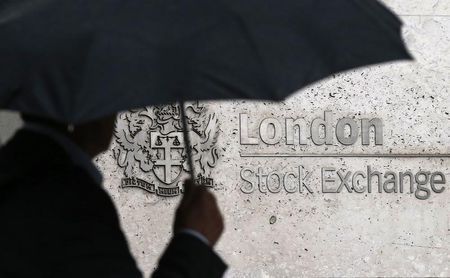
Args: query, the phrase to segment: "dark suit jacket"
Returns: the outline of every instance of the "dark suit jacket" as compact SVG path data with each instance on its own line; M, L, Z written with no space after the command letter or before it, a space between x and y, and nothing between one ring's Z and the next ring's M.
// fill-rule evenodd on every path
M74 165L62 148L50 138L31 131L22 130L5 146L0 151L0 277L63 277L67 278L72 277L142 277L130 252L125 238L119 224L117 213L111 199L101 186L93 181L84 170ZM172 277L213 278L222 276L226 266L210 247L191 235L179 234L174 237L161 258L153 277Z

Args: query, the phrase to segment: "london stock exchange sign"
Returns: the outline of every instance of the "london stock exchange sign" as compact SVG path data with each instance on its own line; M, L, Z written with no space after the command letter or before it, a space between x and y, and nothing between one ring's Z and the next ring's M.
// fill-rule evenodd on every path
M447 178L445 173L436 169L420 169L416 172L406 169L397 172L390 168L383 172L372 165L368 165L355 169L344 169L342 164L337 167L329 165L321 165L319 169L311 169L307 173L305 164L297 164L301 158L327 158L334 157L339 159L344 157L353 158L431 158L446 159L450 158L450 153L394 153L390 151L386 153L373 153L369 152L359 153L335 153L323 152L319 153L291 152L282 153L278 152L245 151L240 154L243 158L280 159L298 158L287 167L268 170L266 165L241 167L240 176L242 182L241 191L247 194L258 192L265 194L278 193L282 191L288 193L313 194L318 191L324 194L345 192L350 193L369 194L373 192L394 194L399 193L413 194L418 200L425 200L435 193L443 193L447 185ZM240 144L247 147L258 146L252 150L256 150L263 146L275 146L282 147L283 144L289 147L300 146L334 146L342 149L350 147L359 141L362 147L384 146L384 126L382 118L358 119L351 117L343 117L335 120L332 111L324 111L322 116L316 117L310 122L303 118L286 118L282 119L271 117L253 120L251 113L240 113L239 118ZM312 176L316 176L320 182L320 188L314 188L310 181Z
M117 120L115 132L116 145L113 151L117 163L124 171L125 176L121 182L121 188L136 187L161 196L167 197L179 195L182 190L182 181L189 169L187 162L182 131L180 107L176 105L161 106L129 111L120 114ZM219 133L219 124L215 113L210 113L206 107L194 102L186 107L187 122L190 128L191 147L195 166L198 172L196 181L211 187L215 184L211 176L211 169L216 165L219 155L216 144Z
M449 159L450 153L378 153L366 152L362 153L294 152L263 152L259 151L279 148L301 146L308 149L320 146L351 147L357 143L368 148L384 146L384 124L381 118L363 118L347 117L335 118L333 111L322 111L311 122L302 117L290 118L254 118L257 113L240 113L238 123L240 151L240 158L256 158L261 165L250 164L242 165L239 175L240 179L240 191L245 194L257 193L268 194L281 192L306 194L329 193L403 193L411 194L420 200L425 200L435 193L443 193L447 185L447 178L445 172L434 169L420 169L416 172L406 169L395 171L389 168L382 171L372 164L355 169L336 168L331 165L321 165L320 168L307 170L307 165L299 164L299 159L294 160L285 167L273 169L277 164L267 166L267 160L297 158L333 158L428 158ZM161 196L178 196L182 189L182 177L187 175L188 168L181 127L179 106L175 105L157 107L128 111L119 115L116 128L116 144L114 155L125 176L121 183L122 188L136 187ZM219 156L217 141L219 134L219 125L216 113L211 113L204 104L194 103L186 108L192 143L193 160L198 171L197 182L214 187L214 181L211 176L211 169L216 166ZM321 181L316 189L312 179Z

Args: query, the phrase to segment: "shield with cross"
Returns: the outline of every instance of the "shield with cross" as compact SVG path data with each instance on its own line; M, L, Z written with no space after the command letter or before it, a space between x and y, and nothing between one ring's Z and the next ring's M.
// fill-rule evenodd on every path
M169 185L176 181L182 172L184 159L182 155L184 147L184 141L182 132L173 132L166 134L162 134L159 132L151 132L150 136L151 148L155 150L157 154L153 157L152 161L154 165L153 170L156 177L162 182Z

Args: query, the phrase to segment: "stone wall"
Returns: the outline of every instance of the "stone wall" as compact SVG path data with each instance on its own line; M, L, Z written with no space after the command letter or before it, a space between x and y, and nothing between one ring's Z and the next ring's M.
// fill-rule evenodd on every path
M214 167L206 166L213 181L215 193L225 216L226 230L216 249L230 265L227 277L237 277L366 276L450 276L450 91L450 2L434 0L411 1L389 0L387 4L400 14L405 24L404 37L416 61L381 65L340 74L305 88L280 104L241 101L206 103L203 114L217 117L218 139L215 145L219 159ZM131 249L144 273L148 276L171 236L172 216L180 197L162 197L150 192L150 184L163 185L164 173L147 169L144 157L128 157L135 167L128 170L128 177L134 176L146 181L147 191L138 188L120 187L128 169L119 166L116 158L126 155L117 138L113 143L110 150L97 158L96 163L105 175L104 186L116 203ZM289 142L292 133L286 132L286 119L299 119L309 128L315 118L323 118L325 112L329 110L332 142L328 145L318 145L307 136L304 145ZM375 144L375 135L371 131L368 146L362 143L362 119L381 119L383 144ZM335 134L337 122L343 118L355 121L356 141L349 145L343 144ZM11 116L0 115L0 138L4 141L16 124L11 124ZM117 136L124 137L122 132L134 127L137 137L142 126L128 125L127 115L123 113ZM411 171L414 187L411 194L409 179L404 179L404 192L390 193L394 187L399 191L400 175ZM384 185L378 193L377 176L373 176L371 193L367 188L367 176L380 171ZM341 179L347 180L339 193L324 193L324 187L336 191ZM214 154L205 151L204 156L210 163ZM417 183L423 182L423 189L416 195ZM278 121L280 125L275 135L273 127ZM256 144L250 144L246 138L255 138ZM346 127L343 133L347 137L351 131ZM169 175L178 176L175 168ZM310 129L301 128L306 136ZM439 193L442 186L446 189Z

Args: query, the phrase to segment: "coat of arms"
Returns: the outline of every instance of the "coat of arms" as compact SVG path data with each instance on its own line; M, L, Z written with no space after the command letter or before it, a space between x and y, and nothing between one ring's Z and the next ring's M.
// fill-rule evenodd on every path
M181 193L182 187L181 182L183 177L189 169L186 157L187 153L184 144L180 114L180 109L178 105L166 105L122 112L119 116L116 123L115 134L116 141L113 149L113 153L119 167L123 168L125 177L122 181L121 187L137 187L162 196L175 196ZM208 113L206 107L196 102L186 107L187 121L190 127L189 133L191 140L191 148L197 173L197 181L208 186L213 186L214 182L211 176L211 169L216 166L219 156L218 149L216 145L219 133L219 125L215 113Z

